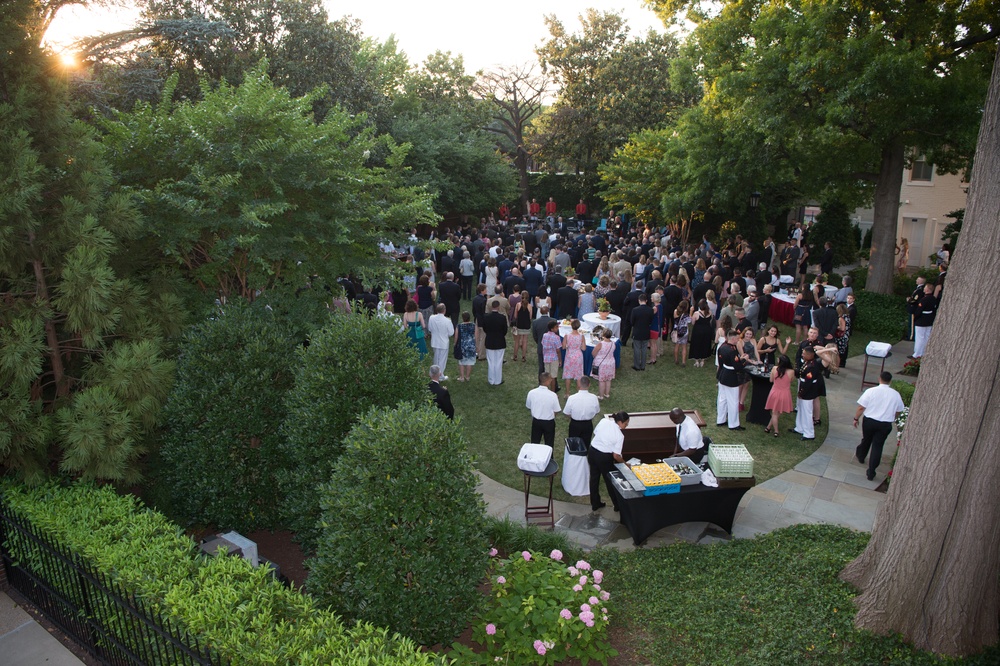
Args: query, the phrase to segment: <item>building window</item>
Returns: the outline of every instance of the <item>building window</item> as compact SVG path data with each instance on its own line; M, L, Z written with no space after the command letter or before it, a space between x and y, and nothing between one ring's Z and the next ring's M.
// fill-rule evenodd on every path
M925 157L921 156L913 162L910 177L910 182L931 182L934 168L932 163L928 163Z

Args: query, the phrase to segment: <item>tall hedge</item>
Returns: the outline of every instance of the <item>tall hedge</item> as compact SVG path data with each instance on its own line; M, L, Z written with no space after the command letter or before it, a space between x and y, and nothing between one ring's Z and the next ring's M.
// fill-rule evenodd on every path
M393 409L373 409L352 429L329 483L322 488L323 530L308 582L309 590L346 616L390 628L425 645L451 642L472 618L482 598L477 589L487 571L489 546L485 533L485 506L476 489L477 481L463 432L433 405L405 403Z
M240 301L228 304L222 313L191 328L182 340L176 380L164 414L165 432L161 449L161 477L170 500L172 513L190 524L205 523L244 532L277 527L280 514L277 473L283 466L281 427L285 420L285 397L293 383L296 344L289 330L267 309Z
M834 201L824 203L814 225L810 229L807 242L814 248L810 251L810 263L818 263L823 252L824 242L831 242L834 253L834 267L850 264L856 260L859 248L850 218L850 212L842 203Z
M286 524L295 531L305 547L311 550L318 535L317 524L320 513L318 487L329 480L334 466L343 449L342 441L359 417L374 407L391 407L404 400L419 403L429 399L426 370L421 366L418 353L409 345L397 318L373 318L357 313L335 315L329 324L311 335L308 346L300 351L293 389L288 394L282 453L287 469L282 471L281 491L284 502Z
M161 514L144 508L134 496L118 496L111 488L80 484L64 487L53 484L32 488L8 484L0 488L5 504L44 535L121 584L175 626L179 626L231 663L247 666L357 664L372 666L425 666L451 663L446 658L423 652L408 639L366 623L345 625L337 615L320 607L313 598L275 582L264 568L253 569L244 559L227 557L208 558L195 553L194 543ZM17 563L31 564L16 537L7 542ZM113 624L110 628L125 645L144 638ZM79 589L74 580L59 591L71 596Z

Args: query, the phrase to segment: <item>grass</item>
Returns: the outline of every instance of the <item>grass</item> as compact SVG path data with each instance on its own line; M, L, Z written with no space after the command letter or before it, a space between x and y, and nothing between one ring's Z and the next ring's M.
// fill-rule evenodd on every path
M709 363L703 368L694 368L690 361L685 369L673 364L672 345L667 341L662 343L665 354L655 365L649 365L644 373L631 370L632 353L630 344L622 348L622 362L612 386L610 399L603 401L602 408L606 414L623 409L630 412L669 410L674 407L699 410L708 424L702 431L718 443L743 443L755 459L755 472L758 484L789 469L813 452L826 438L828 419L824 400L821 426L816 430L816 442L802 442L796 436L783 431L779 439L764 433L762 427L741 420L748 430L735 432L713 426L716 415L716 390L715 367ZM521 445L529 440L531 417L524 405L526 393L537 385L537 364L534 348L529 345L528 362L505 362L503 386L491 387L486 383L486 361L476 363L470 383L457 383L457 363L451 358L446 369L453 379L447 383L457 414L460 418L479 470L492 479L514 488L522 488L523 476L516 466L516 457ZM568 420L560 414L557 418L555 458L561 463L564 439L567 433ZM859 334L851 343L851 356L863 353L869 337ZM582 503L589 501L586 497L574 498L564 492L557 480L554 495L557 499ZM785 415L781 423L784 431L793 426L793 415ZM795 340L791 327L780 326L783 338L787 333ZM509 337L506 358L512 359L511 341ZM559 391L560 403L565 404L566 391Z
M853 628L855 590L836 578L845 565L862 552L870 535L829 525L799 525L750 539L742 539L711 546L684 544L622 552L602 548L591 553L590 562L607 573L605 588L610 591L616 612L612 621L628 639L641 664L733 664L771 666L777 664L940 664L944 663L997 664L1000 654L996 647L967 660L945 660L910 647L897 637L881 637Z

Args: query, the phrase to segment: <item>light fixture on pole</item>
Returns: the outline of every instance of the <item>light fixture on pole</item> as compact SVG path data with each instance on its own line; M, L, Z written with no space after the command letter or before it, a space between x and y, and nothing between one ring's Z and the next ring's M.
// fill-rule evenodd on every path
M760 191L753 191L750 196L749 201L749 206L751 211L755 213L759 206L761 195Z

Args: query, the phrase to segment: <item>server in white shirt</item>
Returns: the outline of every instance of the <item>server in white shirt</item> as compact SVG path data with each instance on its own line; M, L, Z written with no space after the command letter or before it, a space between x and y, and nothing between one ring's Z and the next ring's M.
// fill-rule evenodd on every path
M540 373L539 378L539 386L527 393L526 406L532 413L531 443L542 443L542 436L546 445L553 447L555 435L555 414L561 411L557 394L552 390L555 380L547 373Z
M604 473L613 469L616 462L623 462L622 451L624 439L623 431L627 428L629 420L629 414L623 410L602 419L595 428L588 455L588 460L590 468L590 498L593 512L607 506L601 501L599 486L600 480ZM609 481L605 479L607 490L614 504L615 498ZM619 508L616 504L613 509L617 512Z
M589 377L583 376L578 381L578 391L567 399L563 412L570 420L568 431L568 437L578 437L584 440L588 447L590 446L594 430L593 419L601 411L598 397L588 391L590 382Z
M696 464L701 461L705 453L704 439L700 429L694 419L679 408L675 408L670 411L669 416L671 420L676 426L676 436L677 446L674 454L688 457Z
M892 379L891 373L884 371L879 376L879 385L866 390L858 400L858 408L853 422L856 429L859 424L859 419L863 419L862 424L862 440L856 450L856 459L863 464L870 451L867 474L868 480L873 480L881 460L885 440L891 432L893 424L898 415L904 408L904 404L899 393L889 385Z

